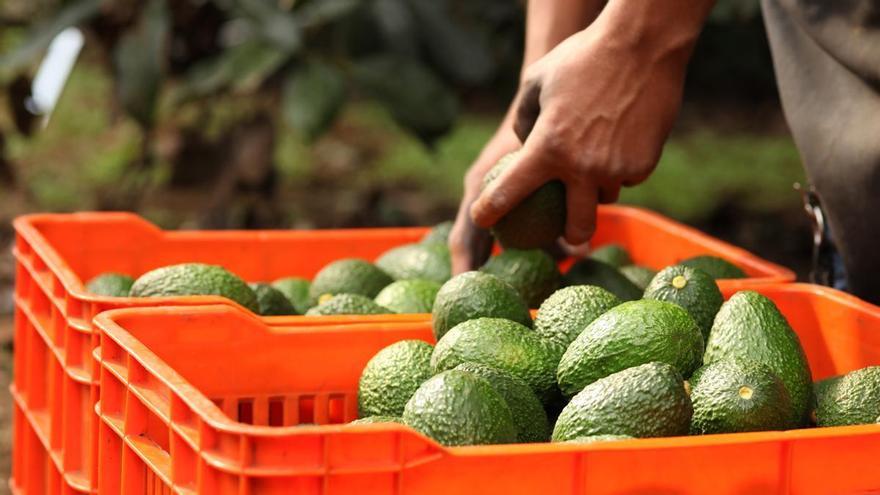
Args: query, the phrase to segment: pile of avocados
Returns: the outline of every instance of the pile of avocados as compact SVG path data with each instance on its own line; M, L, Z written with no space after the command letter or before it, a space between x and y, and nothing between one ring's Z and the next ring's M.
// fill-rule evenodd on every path
M447 281L436 295L432 322L436 343L414 340L399 341L381 350L366 364L359 381L359 418L355 423L403 423L447 446L544 442L598 442L654 437L746 432L875 423L880 415L880 367L870 367L813 384L810 368L796 333L771 300L755 291L740 291L724 302L715 278L701 268L682 262L655 273L638 298L623 298L608 289L594 285L570 285L557 290L542 301L533 321L522 293L509 283L486 271L466 272ZM626 251L614 246L616 260L629 260ZM700 261L710 267L727 263L716 258ZM733 269L723 267L714 273L731 274Z

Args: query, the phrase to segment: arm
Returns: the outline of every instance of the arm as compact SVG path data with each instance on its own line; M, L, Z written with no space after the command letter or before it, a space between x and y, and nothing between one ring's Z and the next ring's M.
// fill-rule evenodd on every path
M567 220L565 239L572 244L581 244L591 237L594 230L597 202L615 202L621 186L637 184L647 178L655 167L679 109L686 68L696 39L715 0L611 0L591 26L568 38L526 70L519 94L513 128L524 145L519 161L472 204L471 214L476 224L485 227L492 225L535 189L550 180L559 179L565 183L567 195Z
M513 129L517 106L516 99L511 105L497 131L484 148L466 175L464 181L464 194L450 238L450 247L452 255L453 273L459 273L477 267L488 256L491 243L488 232L475 226L469 214L472 203L479 197L483 175L504 155L519 148L521 144ZM523 71L571 35L585 28L597 17L604 4L604 0L533 0L528 2L526 24L526 37L523 62Z

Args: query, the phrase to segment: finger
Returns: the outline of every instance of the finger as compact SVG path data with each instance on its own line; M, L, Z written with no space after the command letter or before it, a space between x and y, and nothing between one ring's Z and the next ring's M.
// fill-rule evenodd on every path
M565 240L571 245L579 245L589 241L595 231L596 223L596 212L598 197L598 188L590 181L568 181L566 185L566 194L567 212L565 234Z
M599 202L603 204L607 204L614 203L619 199L620 190L620 186L609 186L605 187L601 187L599 191Z
M531 83L524 86L517 98L514 123L514 131L522 143L525 143L535 125L541 110L540 105L540 85L536 83Z
M457 219L456 224L460 221L468 222L466 226L454 227L450 235L449 243L452 266L452 274L455 275L478 268L487 260L491 252L492 240L489 232L474 225L470 220L469 215L465 214L464 219Z
M494 224L539 187L551 179L548 167L544 166L542 154L539 150L541 146L534 144L535 140L523 148L516 157L516 162L511 165L483 191L474 203L470 210L471 217L475 224L484 228L488 228Z
M586 257L590 251L590 243L586 242L577 245L573 245L569 243L563 238L559 240L557 245L559 250L567 257L582 258Z

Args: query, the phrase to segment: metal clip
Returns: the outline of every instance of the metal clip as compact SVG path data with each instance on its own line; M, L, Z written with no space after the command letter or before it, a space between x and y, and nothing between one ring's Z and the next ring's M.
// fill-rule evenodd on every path
M834 247L829 237L827 224L818 194L812 186L805 186L799 183L795 183L793 188L801 193L804 209L810 219L813 236L812 259L812 266L810 277L812 283L833 287L835 279L834 258Z

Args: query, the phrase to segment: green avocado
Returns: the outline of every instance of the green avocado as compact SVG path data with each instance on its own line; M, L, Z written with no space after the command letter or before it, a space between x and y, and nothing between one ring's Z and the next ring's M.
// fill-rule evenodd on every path
M186 263L158 268L146 273L137 279L131 287L130 297L160 297L206 295L222 296L232 300L255 313L259 313L259 308L255 294L248 284L238 277L220 266L197 263Z
M742 269L726 260L715 256L704 255L690 258L683 260L678 264L702 270L711 276L716 279L736 279L745 278L747 275Z
M559 290L555 292L540 305L534 324L535 331L538 335L557 344L565 350L591 322L612 308L622 303L620 299L603 288L592 286L571 286Z
M510 409L504 399L487 380L469 372L458 370L449 370L435 376L423 383L406 404L402 418L404 423L442 444L448 446L513 443L517 441L517 433Z
M573 265L563 277L563 285L567 286L578 285L592 285L602 287L626 302L642 298L642 291L616 268L600 261L589 258L584 258Z
M116 273L103 273L89 280L85 287L86 291L92 294L100 296L119 297L127 297L135 280L131 277L127 275Z
M332 296L338 294L358 294L373 299L382 289L393 281L389 275L379 268L369 262L359 259L350 258L338 260L327 265L317 273L312 282L309 291L309 306L316 306L321 298L328 294Z
M266 316L292 315L296 314L295 310L289 300L277 289L266 283L258 282L249 284L256 296L259 307L259 315Z
M454 224L453 221L444 221L433 226L423 237L420 241L421 243L426 244L437 243L445 245L448 243L450 233Z
M379 305L389 309L395 313L403 314L422 313L428 313L432 311L434 301L441 285L432 281L417 279L408 280L398 280L387 286L376 296L375 301Z
M724 301L721 291L713 278L701 270L679 265L666 267L655 276L645 291L643 298L670 302L679 305L689 312L700 327L703 337L707 339L716 314Z
M307 279L296 277L287 277L276 280L271 285L281 292L289 301L297 314L302 315L310 308L309 297L310 282Z
M463 273L452 278L441 287L435 299L432 314L433 327L435 336L438 340L453 327L465 321L482 317L503 318L529 326L533 323L527 305L514 287L493 275L477 271Z
M693 411L682 377L675 368L665 363L651 362L623 370L593 382L578 393L562 411L556 423L552 436L553 442L563 442L585 436L604 435L625 435L636 438L687 435Z
M564 183L554 180L544 184L511 209L508 213L491 227L491 232L504 248L533 249L551 247L563 235L566 221L566 196ZM504 156L484 177L484 190L508 168L515 162L518 152L514 152Z
M536 308L560 286L561 275L555 261L547 252L537 249L529 250L505 249L502 253L490 258L480 270L494 275L513 286L523 298L530 308Z
M783 381L789 394L796 417L793 422L800 425L807 424L813 399L810 367L797 336L772 300L754 291L739 291L723 304L716 317L707 341L704 362L708 364L724 359L753 360L766 365Z
M433 369L437 373L454 368L462 363L471 362L493 367L509 373L526 382L544 404L550 404L558 395L555 377L555 372L561 352L561 348L540 338L534 331L518 323L498 318L480 318L461 323L449 331L437 342L431 361Z
M590 257L595 260L603 262L616 268L620 268L624 266L632 265L632 260L628 251L621 245L612 243L601 246L591 252Z
M392 416L369 416L357 419L350 422L349 424L354 425L372 424L387 423L394 423L403 424L403 420L401 418Z
M598 435L591 435L579 436L569 440L566 440L565 443L575 443L586 444L608 442L634 439L635 438L627 435L600 434Z
M434 243L424 243L422 244L408 244L391 249L378 258L376 265L391 276L395 280L419 279L430 280L442 284L451 278L451 261L449 249L446 244Z
M690 315L680 306L662 301L640 300L623 303L609 310L587 326L566 350L560 361L557 372L557 380L562 393L567 396L572 396L588 385L601 378L634 366L657 361L671 364L684 376L688 376L700 366L704 347L703 339L699 329Z
M817 425L821 427L830 426L841 426L867 424L873 424L880 415L880 366L871 366L850 372L842 376L820 382L816 388L816 415Z
M504 399L510 409L513 421L517 429L517 440L522 443L545 442L549 440L550 432L550 427L547 415L540 401L526 382L507 372L492 367L470 362L458 365L455 369L472 373L487 380L492 386Z
M425 342L417 340L403 340L385 347L369 360L364 369L359 380L358 396L359 416L402 416L405 405L420 386L434 374L430 363L433 346Z
M648 267L639 265L627 265L619 268L620 273L623 275L641 290L645 290L658 271Z
M697 370L690 379L691 397L694 410L690 433L699 434L730 433L789 429L797 426L792 421L794 414L789 394L781 380L769 367L757 362L742 360L720 360L707 365Z
M391 310L383 307L374 302L373 300L359 294L347 294L343 293L329 297L318 305L311 308L306 312L306 316L358 315L368 315L391 314Z

